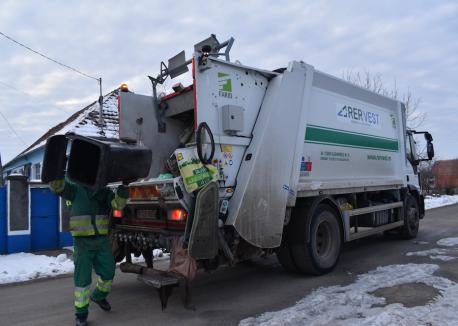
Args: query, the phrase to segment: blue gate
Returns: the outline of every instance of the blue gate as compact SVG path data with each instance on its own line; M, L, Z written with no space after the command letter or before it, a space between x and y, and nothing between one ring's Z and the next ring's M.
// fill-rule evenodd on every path
M6 192L6 187L0 187L0 254L5 254L7 251L7 211Z
M55 249L59 247L59 238L58 197L53 194L48 188L30 188L31 204L31 243L32 251Z

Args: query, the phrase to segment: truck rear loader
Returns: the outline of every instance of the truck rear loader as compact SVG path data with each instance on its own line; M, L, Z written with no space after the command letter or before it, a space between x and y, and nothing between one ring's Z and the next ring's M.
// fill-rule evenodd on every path
M127 207L113 218L112 236L117 260L128 259L121 267L122 271L138 273L145 282L162 290L178 283L177 273L191 280L196 268L214 269L221 265L229 265L261 255L276 253L280 262L287 271L319 275L330 272L337 264L343 243L390 230L405 239L416 238L420 220L426 215L417 166L421 160L431 160L434 154L431 134L409 130L406 125L406 108L402 102L375 93L317 70L311 65L301 61L292 61L285 68L269 71L230 61L230 50L234 39L221 43L213 35L195 45L192 59L186 60L184 50L161 65L160 72L156 77L149 76L153 89L153 96L138 95L122 88L119 94L119 140L111 141L69 135L72 143L67 166L62 156L66 153L66 140L50 142L46 151L60 157L58 165L45 162L43 175L51 180L53 172L66 170L73 181L95 188L117 181L129 182L129 198ZM162 273L153 268L152 250L163 247L172 253L172 273ZM171 94L158 94L157 88L168 78L174 78L183 74L189 74L193 82L186 87L176 83ZM423 134L427 142L428 158L418 158L414 134ZM143 254L147 267L132 264L131 253Z

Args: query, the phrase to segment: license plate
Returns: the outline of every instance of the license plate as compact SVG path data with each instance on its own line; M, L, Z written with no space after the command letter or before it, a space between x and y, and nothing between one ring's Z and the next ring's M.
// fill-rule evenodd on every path
M157 219L157 210L155 209L137 209L136 212L136 218L143 219Z

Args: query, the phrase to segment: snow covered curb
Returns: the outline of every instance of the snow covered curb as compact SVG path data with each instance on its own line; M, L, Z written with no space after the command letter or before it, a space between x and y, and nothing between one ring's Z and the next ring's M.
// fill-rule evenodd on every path
M458 195L443 195L439 197L426 196L425 199L425 209L430 209L445 206L456 204L458 203Z
M16 253L18 254L0 255L0 284L5 284L10 283L21 282L40 278L53 277L58 275L72 273L74 269L74 265L72 260L68 258L66 254L61 254L56 257L26 253Z

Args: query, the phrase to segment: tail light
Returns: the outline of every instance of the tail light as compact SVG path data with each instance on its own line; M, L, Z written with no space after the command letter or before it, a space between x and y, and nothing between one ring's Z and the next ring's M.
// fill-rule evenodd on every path
M182 209L172 209L168 211L168 220L179 222L185 221L188 215L186 211Z
M122 210L113 210L113 217L116 218L122 218L123 214Z

